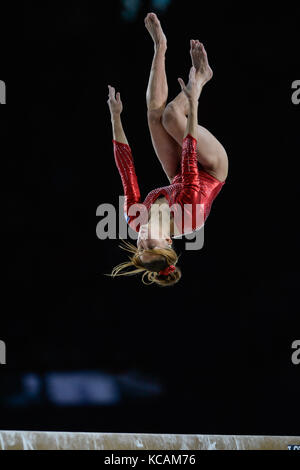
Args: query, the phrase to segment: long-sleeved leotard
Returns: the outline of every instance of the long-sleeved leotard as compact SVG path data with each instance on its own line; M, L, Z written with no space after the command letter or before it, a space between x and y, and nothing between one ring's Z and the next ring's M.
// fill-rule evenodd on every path
M181 166L181 170L175 177L170 185L152 190L146 197L142 204L139 187L130 146L119 142L113 139L115 161L120 174L123 186L125 199L124 204L124 214L127 222L134 230L138 231L141 224L147 223L148 219L148 212L158 197L163 196L167 199L170 209L174 216L175 237L190 233L202 227L210 212L212 204L214 200L222 188L225 182L221 182L203 170L197 160L196 149L197 141L189 134L183 139Z

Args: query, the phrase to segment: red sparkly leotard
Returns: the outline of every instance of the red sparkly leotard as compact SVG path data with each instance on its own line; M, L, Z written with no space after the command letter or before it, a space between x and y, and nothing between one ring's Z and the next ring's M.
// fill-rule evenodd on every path
M119 142L113 139L114 153L115 161L120 174L123 186L125 199L124 204L124 214L127 222L132 228L138 232L141 224L147 223L148 219L148 212L158 197L163 196L167 199L170 209L173 214L176 228L176 236L190 233L201 228L208 216L213 202L225 183L218 180L202 169L197 159L196 150L197 140L189 134L183 139L181 166L181 170L175 177L170 185L152 190L146 197L143 203L141 203L141 198L131 150L130 146Z

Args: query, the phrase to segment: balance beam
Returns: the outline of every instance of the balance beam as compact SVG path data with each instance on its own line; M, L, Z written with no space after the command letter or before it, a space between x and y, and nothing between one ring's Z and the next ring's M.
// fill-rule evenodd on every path
M288 436L258 436L236 435L199 435L177 434L148 434L69 432L11 431L0 431L0 450L288 450L289 445L300 445L300 437Z

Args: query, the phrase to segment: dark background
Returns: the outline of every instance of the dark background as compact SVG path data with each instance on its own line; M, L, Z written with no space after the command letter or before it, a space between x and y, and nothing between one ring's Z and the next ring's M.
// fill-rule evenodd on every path
M232 434L299 434L299 367L291 363L292 341L300 339L299 322L299 107L291 102L291 83L299 78L299 38L300 8L291 3L263 7L190 1L171 1L165 10L159 10L149 1L142 2L138 13L129 18L120 1L102 2L75 0L62 2L26 2L22 26L15 18L3 52L0 79L6 80L8 105L1 107L2 170L1 174L2 256L2 298L0 337L7 345L7 364L0 366L1 429L19 429ZM152 41L144 27L144 17L148 11L157 11L168 39L166 65L169 84L169 101L179 92L178 75L187 78L190 65L189 38L200 39L206 47L215 78L204 88L199 107L199 122L216 135L228 151L230 166L227 181L206 223L204 249L184 252L184 241L176 241L184 277L173 288L144 287L138 278L120 278L113 280L102 275L127 258L115 240L99 240L96 236L96 209L102 202L116 204L123 188L113 159L111 125L107 102L107 83L120 90L124 106L123 125L133 152L143 197L152 189L168 183L154 152L147 127L145 94L153 51ZM77 401L72 403L65 388L68 378L80 373ZM66 400L59 404L51 391L50 378L62 377L57 390ZM100 386L104 378L114 392L103 397ZM93 400L87 391L96 390Z

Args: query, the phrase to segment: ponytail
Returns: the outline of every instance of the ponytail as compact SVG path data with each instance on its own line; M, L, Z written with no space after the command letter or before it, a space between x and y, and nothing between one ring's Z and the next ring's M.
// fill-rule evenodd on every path
M122 249L132 254L129 257L129 261L121 263L113 268L112 272L108 275L114 278L114 277L138 274L142 273L142 280L143 284L148 285L154 283L162 287L173 285L179 281L182 275L180 268L176 266L179 257L173 248L158 248L145 250L144 253L149 253L157 255L159 258L152 262L144 263L140 260L140 252L136 246L126 241L122 240L123 244L118 246ZM126 269L131 267L136 268L131 270Z

